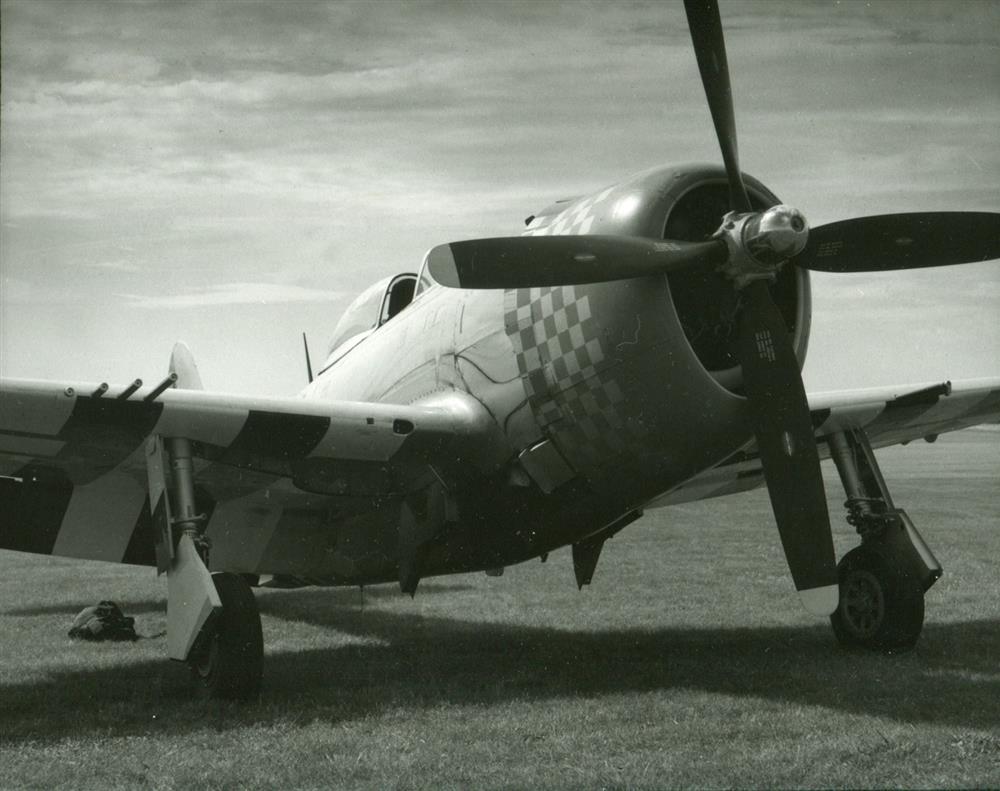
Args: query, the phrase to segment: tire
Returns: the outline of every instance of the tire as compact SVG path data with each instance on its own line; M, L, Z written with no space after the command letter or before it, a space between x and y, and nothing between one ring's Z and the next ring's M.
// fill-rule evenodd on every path
M837 639L843 646L888 652L907 650L914 646L921 632L924 618L924 594L920 586L900 574L888 557L877 549L860 545L845 555L838 566L840 593L840 604L831 617L831 625Z
M194 680L200 691L208 697L229 700L249 700L257 697L260 691L263 662L263 643L260 617L255 598L245 580L239 575L227 573L213 574L213 580L222 603L222 610L207 626L207 631L199 637L188 663Z

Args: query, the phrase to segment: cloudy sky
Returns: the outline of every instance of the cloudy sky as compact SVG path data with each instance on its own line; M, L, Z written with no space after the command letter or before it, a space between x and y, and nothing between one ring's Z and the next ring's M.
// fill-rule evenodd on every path
M596 190L656 164L719 160L681 3L559 3L71 2L15 0L2 3L2 110L0 124L0 374L11 376L94 381L159 380L175 339L188 341L211 390L290 395L306 383L299 334L306 330L319 357L344 306L373 279L416 268L429 246L454 239L520 233L523 218L558 198ZM1000 210L1000 2L723 2L743 166L817 224L851 216L917 210ZM875 276L814 276L814 330L805 380L811 391L1000 374L1000 262L955 269Z

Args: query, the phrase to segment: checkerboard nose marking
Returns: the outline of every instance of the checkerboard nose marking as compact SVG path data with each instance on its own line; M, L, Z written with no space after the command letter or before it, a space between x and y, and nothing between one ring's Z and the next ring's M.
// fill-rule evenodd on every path
M572 459L587 464L595 464L624 449L630 435L622 413L625 396L608 368L599 326L591 311L589 295L579 293L574 286L509 290L505 295L505 324L513 345L518 366L532 410L541 427L555 437L560 447L569 452Z
M561 235L583 235L589 233L594 223L603 210L605 201L612 192L612 188L608 188L597 195L572 203L565 209L553 217L542 217L534 219L523 234L528 236Z

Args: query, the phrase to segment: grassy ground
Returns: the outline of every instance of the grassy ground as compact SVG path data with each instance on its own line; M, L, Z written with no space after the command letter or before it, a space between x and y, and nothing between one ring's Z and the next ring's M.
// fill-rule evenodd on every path
M909 513L945 567L945 576L927 596L928 620L918 650L900 656L873 656L839 651L826 624L801 610L788 578L764 492L652 512L607 544L592 587L576 592L568 551L508 570L502 578L471 575L424 581L414 601L393 589L261 591L266 649L264 695L255 706L224 705L191 700L184 667L164 661L165 589L151 571L0 552L0 787L9 788L371 787L376 788L617 787L1000 786L1000 432L973 430L879 453L895 498ZM73 614L102 598L116 598L149 638L133 644L80 644L65 637ZM855 543L851 529L840 520L842 489L827 471L840 554Z

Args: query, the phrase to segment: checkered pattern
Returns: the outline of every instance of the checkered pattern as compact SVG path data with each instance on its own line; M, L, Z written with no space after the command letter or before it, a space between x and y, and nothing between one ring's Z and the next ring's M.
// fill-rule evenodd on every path
M505 325L513 343L520 374L524 380L529 401L544 426L563 417L552 399L552 394L594 375L598 364L605 359L596 323L592 317L587 296L578 297L574 286L511 290L506 295Z
M557 444L580 466L588 467L597 466L625 450L635 436L630 424L625 418L624 402L625 398L620 386L608 371L603 371L577 385L561 390L554 398L561 411L571 420L553 426Z
M574 286L508 291L506 295L505 325L512 342L529 403L539 424L554 435L561 448L569 452L571 463L593 465L624 449L630 435L621 411L625 399L621 388L608 372L602 372L605 355L598 326L591 313L589 296L578 294Z
M532 221L523 235L529 236L560 235L580 235L589 233L598 215L598 210L611 193L613 188L607 188L599 194L583 198L572 202L562 211L556 215L539 217Z

